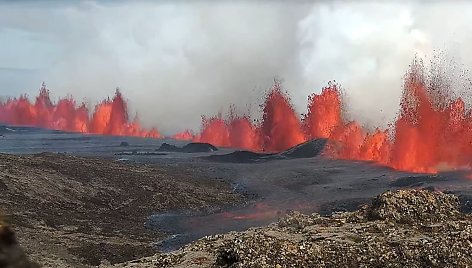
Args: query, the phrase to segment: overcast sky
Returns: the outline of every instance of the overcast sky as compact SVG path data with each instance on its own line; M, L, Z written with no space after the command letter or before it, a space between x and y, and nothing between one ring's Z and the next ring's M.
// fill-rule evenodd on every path
M120 1L67 1L17 1L1 1L0 6L0 96L16 96L24 92L33 97L44 80L55 97L71 94L79 99L85 98L92 104L114 93L114 88L119 86L146 126L157 126L164 134L188 128L199 129L201 114L215 114L234 102L242 112L250 110L257 115L263 93L272 83L275 78L282 79L284 87L290 94L299 113L305 113L307 95L317 92L331 80L335 80L346 89L353 117L367 123L384 125L395 116L401 91L402 78L415 54L430 60L435 51L443 51L463 68L472 67L472 3L456 1L400 1L395 4L377 1L356 3L349 1L288 2L270 1L228 3L198 2Z

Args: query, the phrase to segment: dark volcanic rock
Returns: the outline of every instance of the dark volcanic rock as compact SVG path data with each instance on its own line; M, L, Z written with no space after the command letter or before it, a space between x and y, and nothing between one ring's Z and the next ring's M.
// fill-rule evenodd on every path
M285 151L280 153L280 155L285 157L288 158L310 158L318 156L323 150L327 142L327 139L315 139L300 144L293 147Z
M228 154L220 155L212 155L207 157L208 160L216 162L240 163L250 163L259 161L263 161L272 160L276 158L271 158L275 155L273 154L255 153L256 152L246 151L235 151L233 152Z
M123 140L120 144L120 147L128 147L129 145L129 143L124 141Z
M3 125L0 125L0 135L4 134L8 132L7 127Z
M166 143L163 143L156 151L175 152L191 153L212 152L219 150L214 146L208 143L189 143L182 147L180 147Z
M156 152L141 152L134 150L130 152L120 152L113 154L118 156L133 155L149 156L156 155L160 156L164 155L168 155L166 153Z
M249 163L261 161L266 161L282 159L307 158L317 157L323 150L326 144L327 140L325 139L315 139L300 144L293 147L285 151L278 153L259 153L248 151L236 151L228 154L220 155L214 155L207 157L208 160L216 162L241 163Z
M461 212L466 213L472 213L472 196L470 195L459 195L459 200L461 204Z
M157 151L174 152L181 152L182 150L183 149L177 146L166 143L163 143L157 150Z
M189 153L208 152L213 152L218 150L216 147L211 144L207 143L190 143L182 147L183 152Z
M424 175L410 176L399 178L396 180L390 183L390 186L397 187L416 187L421 186L427 183L431 183L441 181L446 181L448 180L440 175L435 175L437 174L433 175Z

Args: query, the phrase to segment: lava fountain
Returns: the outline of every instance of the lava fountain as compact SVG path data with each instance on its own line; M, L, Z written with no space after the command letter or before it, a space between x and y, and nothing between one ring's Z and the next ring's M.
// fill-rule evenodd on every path
M171 136L176 139L210 143L217 146L241 148L254 151L278 152L310 139L319 138L330 139L323 155L333 158L373 161L401 170L417 172L436 172L447 169L472 168L472 112L461 97L454 97L450 90L450 85L434 74L426 75L423 63L416 58L404 78L403 94L398 115L388 129L368 130L356 121L348 120L344 113L343 92L336 83L330 83L320 93L309 96L306 114L300 118L292 105L289 97L277 82L267 93L265 100L261 106L262 116L259 120L253 120L247 115L238 115L232 107L228 116L217 115L210 117L203 117L201 130L196 136L189 130ZM153 137L161 137L156 129L147 130L141 127L137 119L131 121L128 116L127 104L118 89L113 99L104 100L96 106L91 115L84 104L79 105L70 97L60 99L56 104L51 102L48 91L43 85L35 102L30 102L24 95L0 104L0 122L16 125L27 125L69 131L110 135L119 135Z
M369 131L356 121L349 121L343 113L343 99L338 85L330 83L320 94L313 94L308 99L308 113L302 118L298 118L287 94L283 93L277 82L269 92L262 107L263 115L260 124L247 125L252 121L246 119L244 127L233 124L234 116L224 120L221 115L208 119L204 118L200 136L200 140L221 146L238 147L258 151L280 151L307 140L315 138L328 138L329 142L324 155L333 158L373 161L401 170L417 172L429 172L434 173L444 169L470 168L472 164L472 111L467 109L462 97L454 97L448 89L448 85L441 83L441 77L425 75L425 69L421 60L415 59L405 77L402 99L398 115L389 129ZM236 144L229 137L236 132L240 136L252 137L252 143Z
M39 93L34 103L30 102L26 96L21 96L18 98L10 99L0 104L0 122L2 122L13 125L32 126L65 131L120 136L135 136L156 138L160 136L159 132L155 129L148 130L141 127L137 119L130 121L128 115L127 104L119 90L117 89L114 97L103 101L96 105L94 112L91 116L84 102L79 106L72 97L62 98L55 104L50 99L49 92L43 83Z

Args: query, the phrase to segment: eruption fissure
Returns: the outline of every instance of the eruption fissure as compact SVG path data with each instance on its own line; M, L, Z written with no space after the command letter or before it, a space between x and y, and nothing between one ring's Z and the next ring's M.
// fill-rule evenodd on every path
M311 95L308 99L308 112L300 118L292 105L290 99L277 82L268 92L262 107L262 118L258 121L254 121L247 115L239 115L232 109L228 116L217 115L212 117L202 117L202 127L200 133L196 134L189 130L173 135L173 139L190 140L209 143L217 146L241 148L256 151L279 152L313 138L327 138L329 142L325 150L325 155L332 158L374 161L397 169L416 172L436 172L447 169L470 168L472 164L472 111L466 107L463 98L451 96L449 85L436 75L426 76L422 62L415 59L405 79L399 113L388 129L368 130L356 121L347 120L343 110L343 92L336 83L331 83L318 94ZM127 104L118 90L112 100L104 100L96 106L94 112L90 114L85 104L77 105L72 97L60 99L57 104L51 103L48 90L43 85L35 102L31 103L24 95L0 104L0 121L10 124L37 126L68 131L114 135L140 136L157 138L161 136L156 129L147 130L141 127L137 119L130 122L128 115Z
M342 92L336 83L331 83L318 94L311 95L308 99L308 113L300 119L293 108L287 95L282 92L280 85L276 83L268 93L263 108L262 123L253 125L246 117L244 128L234 128L234 122L241 119L232 117L225 120L219 116L203 120L201 136L194 137L195 141L202 141L221 146L238 147L258 151L281 151L307 140L317 138L328 138L329 142L324 154L331 158L373 161L401 170L417 172L434 172L459 168L470 168L472 164L472 111L466 108L462 97L453 98L448 85L437 74L426 78L423 63L416 58L406 76L398 116L388 129L369 131L356 121L347 120L343 112ZM221 139L221 137L230 137L236 133L240 137L249 137L252 142L232 143L230 139Z
M61 98L55 105L50 99L49 92L43 83L39 94L34 103L30 102L26 96L20 96L19 98L9 99L5 102L0 104L0 122L15 125L20 125L33 126L66 131L121 136L136 136L157 138L161 136L156 129L152 129L148 130L141 127L137 119L130 121L128 116L127 103L123 98L119 90L117 89L114 97L103 101L96 105L94 111L91 115L84 102L79 106L72 97Z

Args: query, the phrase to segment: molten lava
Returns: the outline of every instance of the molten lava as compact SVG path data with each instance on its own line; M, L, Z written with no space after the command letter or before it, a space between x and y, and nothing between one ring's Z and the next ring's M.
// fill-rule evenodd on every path
M246 115L238 115L232 108L229 116L202 117L202 127L200 133L195 135L189 130L171 136L176 139L210 143L217 146L242 148L255 151L278 152L313 138L328 138L329 142L324 153L329 157L335 158L373 161L401 170L420 172L437 172L445 169L472 168L472 112L460 97L455 98L449 92L449 85L442 83L440 77L425 75L424 67L420 61L415 60L405 78L400 109L397 117L388 129L370 131L355 121L347 120L343 113L343 102L342 93L336 84L330 84L319 94L313 94L308 99L307 113L300 118L293 107L287 94L282 91L280 84L276 83L268 92L262 107L262 118L256 122ZM25 96L0 103L0 122L17 125L28 125L68 131L114 135L161 137L156 129L146 130L142 128L137 120L129 121L127 104L118 90L112 100L106 100L97 105L91 116L84 103L78 106L71 97L60 99L57 104L51 102L47 89L43 86L35 102L31 103Z
M466 110L464 101L460 98L453 98L447 95L445 85L434 83L424 76L423 67L420 63L415 63L405 82L405 88L401 105L401 112L395 124L395 130L389 159L387 164L398 169L425 172L436 172L443 168L458 168L466 166L470 167L472 159L472 121L471 110Z
M184 141L188 140L192 140L194 139L194 135L192 131L187 129L188 130L186 130L182 132L177 133L171 136L170 138L177 140L184 140Z
M240 212L225 212L223 213L223 217L233 220L265 220L274 219L281 216L283 212L266 204L262 203L258 203L253 207L253 211L249 213L245 212L246 211Z
M298 144L306 140L300 119L293 108L288 97L281 89L280 84L276 83L268 93L266 100L263 106L263 116L261 125L253 124L248 116L241 116L235 115L233 111L227 119L223 119L221 115L209 118L203 117L202 122L202 130L199 136L194 139L196 141L210 143L219 146L241 148L256 151L269 151L271 152L280 151Z
M252 124L248 116L237 116L232 113L228 119L223 119L221 115L208 118L206 117L202 117L202 130L200 134L194 137L194 142L203 142L210 143L217 146L241 148L257 151L262 151L262 146L260 143L260 135L259 130L256 126Z
M449 94L446 86L435 82L438 77L425 77L422 62L415 60L406 76L399 115L390 129L369 131L356 122L347 120L342 112L343 105L341 93L336 84L330 84L319 93L309 97L308 112L301 120L293 108L287 95L281 91L280 86L277 82L267 95L263 108L263 115L261 124L251 124L248 118L244 119L245 124L234 124L234 117L225 120L220 116L203 120L201 136L199 140L221 146L238 147L258 151L280 151L307 140L315 138L328 138L330 142L325 151L326 155L333 158L374 161L401 170L417 172L435 172L445 169L452 169L472 166L472 111L465 108L465 102L460 98L454 98ZM234 142L230 137L235 133L240 137L247 137L245 143Z
M39 94L34 103L31 103L26 96L21 96L17 99L9 99L5 102L0 104L0 121L8 124L15 125L33 126L66 131L109 135L126 136L136 136L157 138L161 136L156 129L147 130L142 128L137 120L130 121L128 116L127 105L118 89L112 100L106 100L96 105L94 112L91 116L84 102L79 107L71 97L60 99L55 105L50 99L49 92L43 83Z
M292 106L288 97L281 90L280 86L277 82L267 96L263 109L263 114L262 123L260 127L261 131L263 148L267 151L281 151L303 142L306 140L301 124L300 120Z
M316 138L320 137L325 138L329 138L333 132L342 122L341 106L342 107L340 92L335 84L323 89L321 95L314 94L309 97L308 112L303 122L306 133L310 137Z

